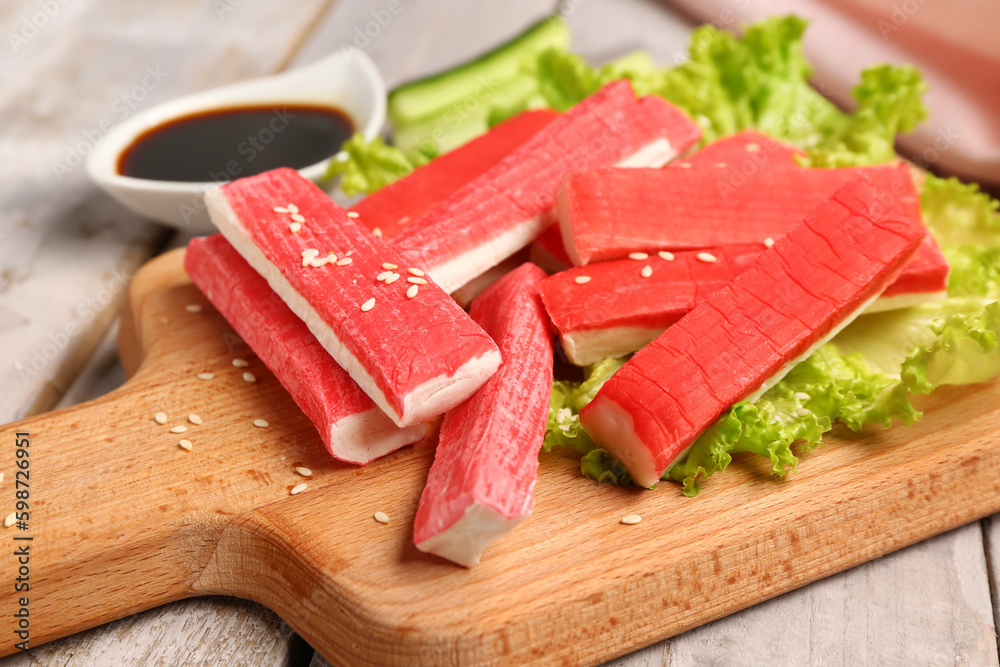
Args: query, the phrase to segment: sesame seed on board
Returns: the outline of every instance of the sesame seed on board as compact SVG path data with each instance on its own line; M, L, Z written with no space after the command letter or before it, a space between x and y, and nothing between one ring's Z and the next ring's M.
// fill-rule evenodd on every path
M308 488L308 484L303 482L294 486L290 491L290 495L297 495L302 492Z
M262 419L256 419L252 422L254 426L260 428L266 428L270 425L266 420Z
M648 254L643 252L633 252L628 255L629 258L634 260L641 261L648 259Z
M202 312L203 308L200 304L190 304L185 307L188 312L195 313Z
M189 452L193 450L193 443L189 440L183 439L178 442L178 446L183 449Z
M187 431L187 427L183 425L178 425L171 428L170 431L171 433L178 434L183 433Z
M163 412L157 412L154 416L154 420L157 424L164 425L168 422L168 416Z
M383 512L379 511L375 512L373 517L376 521L380 523L385 524L389 523L389 516Z
M203 424L202 418L198 414L192 413L188 415L188 419L191 423L195 425L199 425Z
M295 472L304 477L311 477L313 473L310 468L299 466L295 468Z
M257 378L253 373L249 372L244 372L242 376L243 380L249 383L255 383Z
M13 525L16 521L16 512L12 512L6 516L4 520L4 527L8 528Z
M232 360L232 364L234 367L241 368L247 367L250 364L246 360L239 358L235 358Z
M364 313L373 309L375 305L375 299L376 298L372 297L361 305L361 309Z
M713 263L717 261L717 257L711 253L705 252L699 252L696 257L700 261L707 263Z
M620 523L627 525L633 525L639 523L641 520L641 516L635 514L631 514L625 516L621 518Z
M210 380L214 378L214 373L204 372L197 375L198 379L205 380Z
M589 276L578 276L573 280L577 284L583 284L587 283L591 281L591 277Z

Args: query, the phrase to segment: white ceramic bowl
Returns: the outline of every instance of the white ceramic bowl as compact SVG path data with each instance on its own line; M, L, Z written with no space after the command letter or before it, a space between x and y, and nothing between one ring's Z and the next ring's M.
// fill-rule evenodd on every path
M176 182L134 178L120 175L117 171L119 156L140 134L169 120L207 110L248 105L295 104L334 106L346 112L368 141L373 139L383 127L386 110L386 92L384 82L374 64L362 51L342 50L308 66L283 73L213 89L167 102L131 117L114 128L95 146L86 163L87 173L95 183L113 197L134 211L172 226L196 232L214 232L204 205L204 193L220 184L215 182ZM325 173L328 160L299 169L304 177L318 184Z

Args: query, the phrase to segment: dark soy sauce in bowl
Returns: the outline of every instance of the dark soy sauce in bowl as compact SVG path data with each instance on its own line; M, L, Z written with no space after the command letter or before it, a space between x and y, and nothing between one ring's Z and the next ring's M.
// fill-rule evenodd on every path
M199 112L173 119L140 134L120 155L117 168L119 175L150 180L187 182L219 182L254 175L279 167L303 168L332 157L354 132L354 122L342 111L333 107L304 105L250 105Z

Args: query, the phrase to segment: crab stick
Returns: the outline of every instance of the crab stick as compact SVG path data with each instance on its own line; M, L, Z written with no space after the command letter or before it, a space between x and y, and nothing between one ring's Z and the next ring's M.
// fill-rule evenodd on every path
M697 124L660 97L651 96L636 100L630 83L624 80L610 83L541 129L499 162L415 220L411 221L393 240L408 263L425 269L445 291L453 291L531 242L540 231L553 221L552 215L561 176L570 171L601 166L661 166L695 143L701 134Z
M387 238L395 236L411 221L416 219L464 185L487 170L557 117L559 112L549 109L537 109L523 112L495 126L488 132L438 157L404 177L364 198L350 209L359 215L358 221Z
M541 297L568 360L573 364L584 366L608 357L622 356L639 350L746 269L766 249L763 244L744 246L729 246L710 251L664 252L660 254L634 253L634 258L573 268L556 274L543 281L540 289Z
M330 454L339 460L362 465L423 438L426 427L422 424L399 428L372 401L320 345L308 328L271 289L266 280L257 273L220 234L205 238L195 238L190 242L185 257L185 269L195 284L276 377L317 429Z
M787 370L851 321L893 281L919 247L926 231L912 224L903 203L862 175L836 192L767 250L747 269L631 358L601 389L580 414L581 423L594 440L623 462L637 483L650 488L689 449L694 440L730 406L744 399L754 399L783 377Z
M491 339L461 308L414 265L403 262L397 251L353 220L323 192L292 169L283 168L231 182L205 196L212 221L235 248L307 326L321 344L371 398L399 427L414 425L454 407L476 391L500 367L500 353Z
M514 528L532 511L539 455L546 425L552 381L553 349L545 314L538 295L538 286L546 274L530 263L519 267L489 287L473 302L470 313L497 342L504 357L503 367L474 396L445 415L432 467L420 499L414 526L414 541L418 548L468 567L479 562L481 554L491 542Z

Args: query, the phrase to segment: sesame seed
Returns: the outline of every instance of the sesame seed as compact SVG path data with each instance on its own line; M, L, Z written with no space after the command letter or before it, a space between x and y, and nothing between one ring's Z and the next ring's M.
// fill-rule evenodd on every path
M389 523L389 518L387 514L383 512L379 511L374 513L374 519L380 523L385 524Z
M717 257L707 252L699 252L697 255L697 260L708 263L713 263L717 261Z
M641 520L641 516L635 514L627 515L620 520L621 523L627 525L633 525L639 523Z
M202 380L210 380L214 378L214 374L208 372L198 373L197 377Z
M310 267L317 268L322 267L328 263L328 258L318 258L314 259L310 262Z
M746 144L745 149L746 147L747 152L756 153L760 151L760 147L759 144L751 142L751 143Z
M378 227L376 227L372 229L372 234L375 236L379 237L383 237L383 233L381 229Z
M161 425L165 425L168 420L166 413L162 412L157 412L154 417L155 422Z
M652 267L647 265L642 269L640 273L642 277L647 278L651 276L652 274Z
M250 364L246 360L239 358L235 358L232 360L232 364L234 367L241 368L247 367Z
M288 209L284 207L279 206L275 206L273 209L274 212L282 214L288 213Z
M289 203L286 207L287 212L292 213L298 213L299 209L298 208L295 204L291 203Z
M407 277L407 282L416 285L424 285L429 284L427 280L423 278L415 276Z
M328 262L331 263L335 263L337 260L337 256L334 252L330 252L327 257Z
M397 281L400 277L400 274L396 273L392 273L389 277L386 278L385 283L388 285L390 285Z
M353 252L353 250L350 250L345 253L345 256L351 256Z
M299 233L302 227L301 223L296 222L292 222L289 227L291 233Z
M305 221L305 217L300 214L296 213L293 213L290 217L293 222L300 223L304 223Z
M4 477L4 473L0 472L0 481L1 483Z
M387 278L393 274L393 272L387 270L377 275L376 279L381 282L382 281L386 280Z
M336 262L337 267L338 266L344 266L348 265L352 263L352 259L349 257L345 257L340 259Z
M590 276L578 276L573 280L577 284L584 284L590 282L591 278Z
M364 313L373 309L375 304L375 298L373 297L368 300L361 305L361 309Z
M382 263L382 268L385 269L390 270L394 270L398 268L399 267L395 264L387 262Z
M301 483L294 486L290 491L290 495L297 495L306 490L309 486L305 483Z
M295 472L304 477L311 477L313 473L310 469L305 467L300 466L295 468Z
M673 253L666 251L659 251L658 256L662 259L666 261L672 261L676 258Z
M407 269L407 272L414 276L421 277L425 276L425 272L418 268L411 267Z
M633 252L628 255L629 258L634 260L641 261L648 259L648 254L643 252Z
M775 242L773 238L769 237L768 237L764 239L764 245L769 248L773 246Z
M677 163L676 167L686 168L690 168L692 167L691 163L683 162L679 163Z
M178 425L171 428L170 431L171 433L178 434L183 433L187 431L187 427L183 425Z
M811 397L808 393L802 392L795 392L794 396L797 399L806 401L811 399Z
M186 309L188 312L195 313L201 312L203 309L201 305L195 304L186 305Z
M203 419L197 414L193 413L188 415L189 422L195 425L199 425L203 424Z
M406 296L411 299L417 296L419 289L419 285L411 285L406 292Z
M350 218L357 218L361 215L358 212L354 211L349 211L345 214Z
M193 450L193 446L192 442L186 439L183 439L178 442L179 447L189 452Z
M811 413L808 409L799 407L796 411L797 416L804 417L810 416L812 414Z
M254 426L260 428L266 428L270 425L266 420L262 419L256 419L252 422Z
M9 527L13 525L16 521L16 512L12 512L6 516L4 520L4 526Z
M245 381L251 383L255 383L257 378L253 373L249 372L244 372L242 377Z

